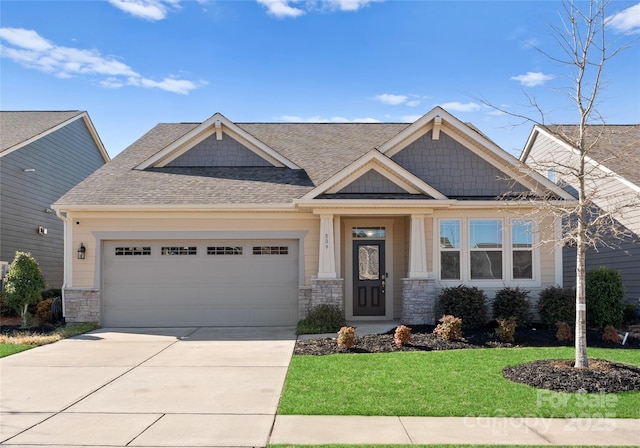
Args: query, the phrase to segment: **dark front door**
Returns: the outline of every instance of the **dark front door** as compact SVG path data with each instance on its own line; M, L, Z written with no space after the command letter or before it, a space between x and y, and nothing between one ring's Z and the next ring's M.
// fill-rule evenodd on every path
M358 240L353 242L353 273L354 277L353 282L354 287L353 292L353 316L385 316L385 282L386 278L385 263L385 242L382 240Z

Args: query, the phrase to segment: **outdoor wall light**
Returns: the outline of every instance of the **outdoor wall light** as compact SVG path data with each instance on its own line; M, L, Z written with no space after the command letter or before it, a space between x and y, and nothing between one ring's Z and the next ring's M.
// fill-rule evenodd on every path
M77 251L77 258L80 259L85 259L86 253L86 248L82 242L78 250Z

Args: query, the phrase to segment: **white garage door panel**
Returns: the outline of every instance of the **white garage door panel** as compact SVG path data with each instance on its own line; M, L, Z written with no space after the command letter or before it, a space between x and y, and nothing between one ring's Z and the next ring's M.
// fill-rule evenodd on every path
M105 242L103 248L103 326L257 326L294 325L298 318L298 242L294 240L279 241L121 241ZM207 255L207 248L213 246L243 247L243 255ZM253 255L253 246L288 247L288 255ZM161 255L161 247L197 247L197 255ZM117 247L151 247L151 255L115 255Z

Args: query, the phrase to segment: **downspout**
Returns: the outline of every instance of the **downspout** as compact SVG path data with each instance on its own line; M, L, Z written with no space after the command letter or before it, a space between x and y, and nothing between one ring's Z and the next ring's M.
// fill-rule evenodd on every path
M63 254L63 282L61 291L62 297L62 325L66 325L66 302L65 291L67 287L68 276L67 274L68 264L70 261L68 246L72 242L70 242L67 234L68 228L68 217L62 215L61 211L55 208L56 216L63 221L64 225L63 239L64 243Z

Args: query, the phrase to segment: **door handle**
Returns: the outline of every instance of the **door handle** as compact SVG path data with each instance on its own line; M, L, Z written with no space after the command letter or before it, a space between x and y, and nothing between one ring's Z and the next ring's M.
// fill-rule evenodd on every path
M382 280L381 285L382 289L382 293L386 292L385 291L385 280Z

